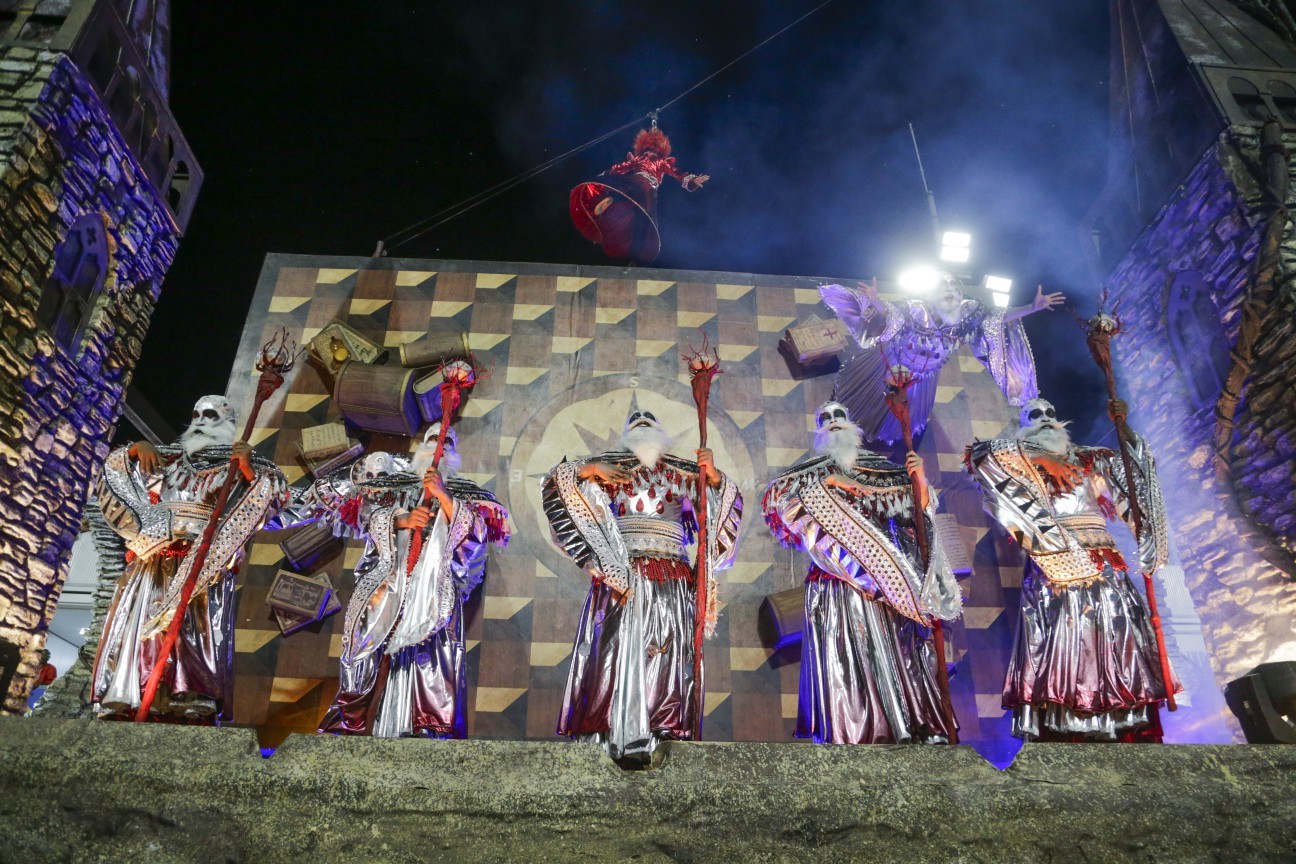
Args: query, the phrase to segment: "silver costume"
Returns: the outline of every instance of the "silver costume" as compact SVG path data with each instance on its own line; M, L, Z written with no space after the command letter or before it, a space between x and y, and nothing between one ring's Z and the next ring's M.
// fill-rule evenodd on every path
M1068 445L1065 453L1056 453L1024 438L978 441L968 448L968 466L981 488L986 509L1031 555L1022 588L1018 631L1004 686L1003 707L1013 709L1013 735L1024 739L1085 737L1112 740L1150 724L1149 707L1166 698L1160 663L1145 601L1130 581L1127 565L1107 527L1108 520L1130 520L1130 494L1136 495L1144 517L1138 540L1140 569L1151 574L1167 562L1168 539L1165 511L1152 456L1141 438L1133 434L1128 451L1135 475L1132 491L1118 452L1103 448ZM1069 478L1052 464L1061 463L1077 472Z
M398 513L418 507L423 494L421 478L411 473L408 458L379 453L313 484L284 515L278 527L289 527L317 519L327 519L338 536L364 537L366 545L354 572L356 585L344 619L338 694L321 722L320 732L396 737L420 736L461 738L466 736L466 673L463 604L484 578L488 543L504 545L509 537L508 512L490 492L464 479L446 476L443 482L455 508L447 514L433 498L427 536L412 571L407 568L412 532L394 527ZM372 470L376 462L385 463L380 471Z
M795 466L771 482L762 501L766 522L781 544L805 551L812 562L807 574L797 735L821 743L893 743L949 741L955 729L947 728L953 713L943 701L936 679L937 659L929 638L932 617L953 620L961 613L961 593L931 526L934 500L926 511L931 548L928 567L922 567L914 534L913 497L906 469L862 448L851 471L843 472L829 456L820 456ZM866 488L861 494L851 494L823 483L831 474L844 474Z
M662 456L653 468L644 467L631 452L617 451L578 461L563 461L544 478L542 490L543 502L556 545L592 577L577 631L557 734L579 739L604 741L612 758L649 756L660 739L690 739L693 723L693 692L704 684L693 680L695 588L693 570L684 547L694 543L698 465L672 456ZM707 554L712 574L732 564L743 504L736 485L725 476L719 488L708 488ZM581 469L592 462L603 462L627 471L629 482L616 486L578 478ZM717 594L713 577L707 587L706 627L709 636L715 625Z
M126 541L127 563L106 618L93 673L93 704L100 717L131 715L140 705L144 684L148 678L221 487L230 468L231 446L209 446L189 456L181 446L162 446L158 471L146 474L124 446L110 453L97 488L103 518ZM238 475L196 585L167 671L153 703L153 712L196 720L229 720L233 687L234 577L248 541L288 498L286 479L274 464L253 453L254 479L249 483Z

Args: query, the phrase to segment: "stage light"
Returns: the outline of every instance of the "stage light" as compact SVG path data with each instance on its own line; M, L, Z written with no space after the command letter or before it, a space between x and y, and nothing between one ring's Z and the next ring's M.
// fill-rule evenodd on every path
M942 246L940 256L941 260L956 262L965 262L969 261L971 234L959 232L944 232L942 239Z
M1008 308L1010 301L1010 291L1012 284L1012 279L990 275L986 275L983 284L991 293L994 305L1001 308Z
M940 273L935 268L928 265L920 265L908 269L900 273L897 280L900 285L906 292L915 294L928 293L935 289L940 282Z

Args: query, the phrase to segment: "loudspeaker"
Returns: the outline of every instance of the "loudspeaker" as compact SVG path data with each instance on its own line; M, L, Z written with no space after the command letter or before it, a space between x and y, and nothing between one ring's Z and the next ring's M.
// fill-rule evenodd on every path
M1296 744L1296 662L1262 663L1246 675L1228 684L1224 691L1227 703L1241 724L1245 737L1249 743L1271 743Z

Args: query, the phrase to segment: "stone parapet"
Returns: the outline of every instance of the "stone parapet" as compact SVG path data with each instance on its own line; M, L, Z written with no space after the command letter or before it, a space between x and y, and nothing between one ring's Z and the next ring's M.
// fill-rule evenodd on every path
M292 735L271 759L260 758L252 731L10 718L0 722L0 814L6 855L21 861L243 862L364 861L400 862L739 861L1042 862L1183 861L1289 862L1296 856L1296 747L1267 746L1026 745L1010 768L1000 772L967 748L881 746L835 747L789 744L674 744L659 769L631 772L618 769L596 746L561 742L384 740Z

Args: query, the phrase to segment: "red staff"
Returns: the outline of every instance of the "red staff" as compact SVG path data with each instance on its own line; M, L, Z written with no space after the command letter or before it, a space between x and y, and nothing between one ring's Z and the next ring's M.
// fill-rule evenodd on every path
M887 379L886 402L900 427L907 452L914 455L914 448L909 406L908 390L918 379L909 369L901 365L891 366ZM956 720L952 712L942 621L932 615L932 633L937 662L936 670L938 687L942 702L941 708L950 734L950 744L958 744ZM906 466L909 470L914 506L913 519L920 560L924 573L928 565L930 550L925 513L921 502L927 497L922 475L911 467L907 458Z
M434 468L438 468L443 456L445 442L453 415L459 404L462 390L470 388L478 381L475 370L469 361L455 360L443 365L441 370L443 378L440 389L442 416L432 463ZM416 531L411 538L409 553L407 561L407 573L412 572L420 556L424 540L424 531ZM419 506L427 507L431 504L433 493L425 489Z
M185 579L179 599L162 642L157 659L147 680L135 722L142 722L147 719L158 688L168 665L198 578L204 567L218 524L234 485L241 472L231 470L236 461L232 458L223 483ZM285 374L294 367L296 345L289 339L286 327L264 345L255 368L260 372L253 405L246 423L242 441L252 437L256 419L263 404L283 383ZM255 476L248 467L242 469L243 476L249 481Z
M1104 375L1109 396L1109 414L1117 432L1118 446L1126 479L1129 507L1136 537L1140 535L1143 522L1143 514L1138 501L1132 462L1128 450L1131 440L1131 433L1126 421L1124 403L1118 399L1111 354L1111 340L1123 330L1119 317L1102 312L1100 303L1100 311L1085 323L1086 341L1092 356ZM1144 572L1143 577L1163 680L1168 711L1176 711L1177 707L1173 691L1171 672L1151 574ZM1101 300L1107 299L1105 289Z
M707 494L709 479L705 472L699 470L697 489L696 514L698 525L695 571L695 621L693 641L693 717L692 740L701 740L704 708L703 677L703 643L710 599L708 592L711 563L707 554L708 544L708 507ZM704 337L702 350L682 355L688 366L699 423L700 450L707 447L707 409L712 379L720 372L718 354Z

